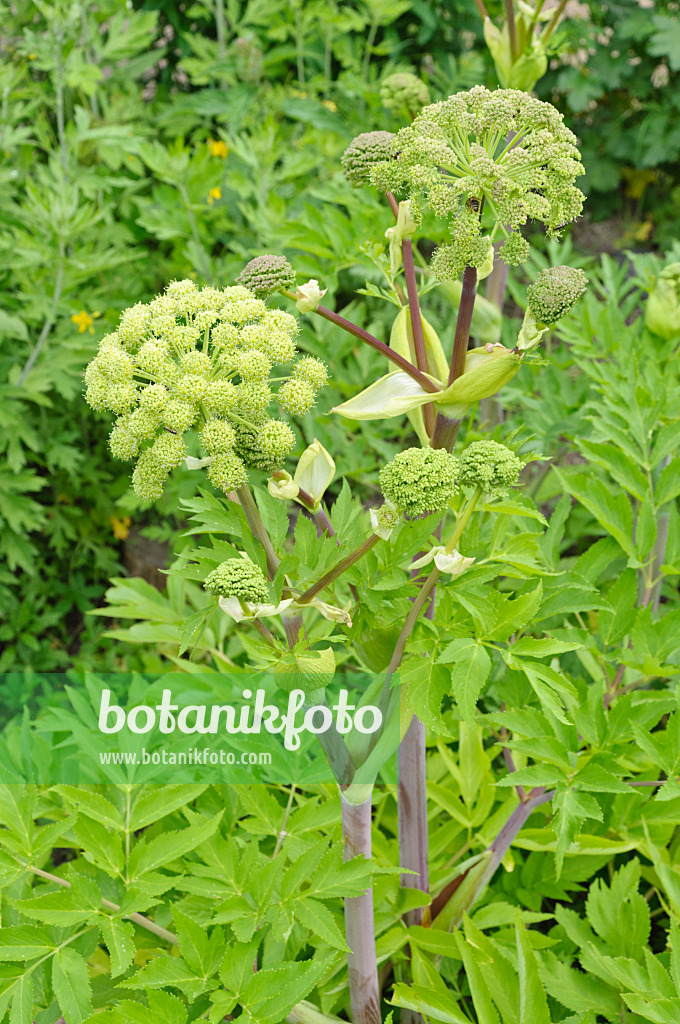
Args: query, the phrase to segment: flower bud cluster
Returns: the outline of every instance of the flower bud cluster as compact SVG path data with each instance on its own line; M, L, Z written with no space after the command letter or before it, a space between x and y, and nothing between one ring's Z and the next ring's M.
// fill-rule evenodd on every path
M405 107L410 113L415 113L428 103L430 98L428 89L424 82L411 72L397 72L383 79L380 89L380 96L383 106L395 114L400 114Z
M426 448L409 448L400 453L381 470L379 480L384 497L399 512L410 518L444 511L449 505L456 492L458 470L457 459L445 450Z
M225 561L209 574L204 583L204 587L208 592L225 597L235 597L245 601L256 603L265 603L269 596L269 590L266 578L259 567L245 558L233 558Z
M160 497L169 472L188 456L183 435L195 427L205 450L212 459L208 472L211 483L227 492L246 482L248 467L270 472L281 465L296 443L291 427L268 412L273 402L292 415L303 415L313 406L318 390L326 384L327 370L322 361L306 355L296 360L297 318L281 310L268 308L263 300L241 285L224 289L198 288L191 280L175 281L149 304L138 304L123 312L117 332L106 336L85 373L86 399L95 410L107 410L118 415L109 440L114 458L138 460L133 475L134 491L147 502ZM260 257L260 286L267 275L287 272L281 257ZM292 364L286 377L276 370L276 381L283 381L275 392L269 384L274 365Z
M400 453L381 470L379 481L386 503L377 511L372 511L373 528L381 536L393 528L400 514L411 518L445 511L460 488L480 488L487 495L497 497L505 493L509 487L517 483L519 474L524 464L508 447L493 441L479 441L469 445L458 459L443 449L411 448Z
M527 260L529 247L518 230L530 220L542 222L551 237L581 213L584 197L573 181L584 172L574 134L564 125L562 115L551 105L518 90L502 89L491 91L479 86L423 108L410 126L400 129L386 158L367 162L365 172L378 190L407 193L415 213L422 196L436 215L449 219L453 241L441 249L435 268L441 280L457 276L465 265L481 266L489 249L480 243L482 208L489 210L493 218L492 239L498 231L506 238L499 255L512 266Z
M505 494L510 486L516 484L521 470L524 464L511 450L504 445L492 440L472 442L460 456L458 482L461 487L480 488L489 497L499 497Z

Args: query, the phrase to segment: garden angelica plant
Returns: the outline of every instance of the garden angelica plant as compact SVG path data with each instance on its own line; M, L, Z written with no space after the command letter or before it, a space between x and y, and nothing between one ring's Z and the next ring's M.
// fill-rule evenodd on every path
M524 529L524 518L542 519L527 502L507 499L525 463L517 453L495 439L472 441L458 455L453 452L461 421L477 402L497 393L536 349L544 333L582 297L587 282L582 272L565 266L546 270L530 289L525 320L512 350L498 344L468 349L477 282L491 271L498 239L501 259L514 266L526 261L530 247L520 228L536 220L552 235L581 212L583 196L573 182L582 171L574 138L554 108L516 91L477 88L424 108L408 128L357 136L342 159L350 184L377 186L396 216L384 262L385 295L400 307L389 345L322 305L323 289L313 280L295 287L295 270L280 254L257 257L244 269L235 285L221 290L177 281L151 303L128 310L87 371L87 400L96 408L119 415L110 437L113 455L136 460L132 486L149 502L160 495L168 472L185 461L241 509L249 530L233 540L233 557L219 560L202 548L183 570L215 596L221 611L258 635L247 643L258 664L273 667L280 687L290 688L292 666L315 704L334 673L356 664L377 673L374 693L386 717L401 723L399 798L400 861L406 886L419 890L406 919L417 924L429 902L423 720L434 733L450 738L455 721L474 728L477 700L492 674L491 651L528 623L540 597L543 564L537 535ZM349 493L328 513L322 502L339 457L315 443L304 452L293 475L284 468L296 438L285 416L302 416L312 408L328 374L322 361L296 353L297 319L271 303L276 292L294 301L300 313L320 315L382 353L396 368L338 407L338 415L357 420L409 415L419 442L375 471L384 502L376 509L343 513ZM336 733L322 741L341 787L344 836L348 853L371 855L371 784L388 752L369 736L352 744ZM346 901L349 989L356 1024L374 1024L381 1016L371 891ZM456 922L483 889L522 823L549 796L543 790L527 798L468 877L464 893L439 900L438 913ZM458 315L450 353L420 311L421 294L433 281L449 281L464 274ZM425 213L446 219L449 237L417 280L412 240ZM556 715L571 686L554 670L534 661L523 667L539 701ZM301 518L292 545L277 509L294 500L310 515L319 534L312 543ZM387 651L367 656L376 613L389 622ZM319 647L341 630L351 644L338 663L333 646ZM488 585L502 577L519 581L515 600ZM250 483L266 473L269 486L254 499ZM399 673L402 697L392 687Z

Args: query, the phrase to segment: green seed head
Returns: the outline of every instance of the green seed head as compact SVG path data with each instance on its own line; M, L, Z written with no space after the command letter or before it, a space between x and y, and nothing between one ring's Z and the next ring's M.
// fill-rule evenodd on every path
M265 298L273 293L285 290L295 290L295 272L286 258L282 256L272 255L263 255L251 260L241 272L236 280L238 284L248 289L258 298Z
M370 183L369 173L372 166L394 159L393 145L395 138L394 134L386 131L376 131L362 134L353 139L341 158L342 167L346 178L352 187L357 188Z
M313 407L315 400L315 388L308 380L293 378L283 383L278 392L278 400L282 408L293 415L300 416L304 415Z
M328 372L327 368L323 362L315 357L305 356L293 367L293 378L306 381L316 390L320 389L326 384L328 377Z
M568 313L583 296L587 288L588 280L582 270L566 266L559 266L542 270L538 275L534 284L530 285L527 290L528 306L536 322L549 326Z

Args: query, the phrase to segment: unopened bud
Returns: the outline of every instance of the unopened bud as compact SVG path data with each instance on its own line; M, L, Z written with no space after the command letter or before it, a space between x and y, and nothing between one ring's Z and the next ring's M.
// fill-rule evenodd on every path
M298 285L296 295L296 306L301 313L307 313L315 311L318 307L322 298L326 293L327 289L321 289L317 280L311 279L306 284Z

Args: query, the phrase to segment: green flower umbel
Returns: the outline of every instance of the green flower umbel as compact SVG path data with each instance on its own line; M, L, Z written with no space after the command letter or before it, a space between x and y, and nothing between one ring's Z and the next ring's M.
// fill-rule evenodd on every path
M435 214L450 219L452 242L442 247L432 267L441 280L457 276L466 265L481 266L488 255L489 242L498 233L507 239L499 253L509 265L524 262L530 249L518 229L532 219L544 224L549 236L557 235L559 230L581 213L584 197L573 181L584 172L573 133L564 125L562 116L555 108L520 91L476 87L424 108L411 124L397 132L390 159L374 165L369 172L371 182L382 191L408 192L414 211L423 196ZM490 237L482 238L481 214L488 210L491 214Z
M400 453L381 470L379 480L384 497L400 512L411 518L443 511L447 508L455 493L458 467L456 457L442 449L422 448L412 448Z
M204 583L204 588L211 593L226 597L235 597L241 600L259 604L266 603L269 596L269 590L266 578L260 568L253 563L243 558L233 558L225 561L209 574Z
M474 442L468 446L460 457L458 481L461 487L480 488L486 494L493 497L503 496L511 485L516 484L523 465L522 461L506 446L490 440Z
M528 307L537 324L552 325L569 312L583 296L587 288L588 280L582 270L566 266L559 266L542 270L537 276L535 283L529 286L527 291Z
M96 410L108 410L118 415L109 442L115 458L138 459L132 480L135 491L145 502L159 499L169 472L188 457L183 435L194 428L208 457L208 477L214 486L228 493L246 482L248 468L269 472L281 466L296 443L291 427L269 412L272 403L297 416L310 409L327 377L325 365L309 355L296 361L297 320L283 310L271 309L244 286L198 289L191 280L175 282L149 304L139 304L123 312L118 330L101 341L98 354L86 369L86 400ZM262 295L276 282L289 283L292 269L282 257L259 257L258 272L252 271L249 278ZM278 367L292 363L287 373Z

